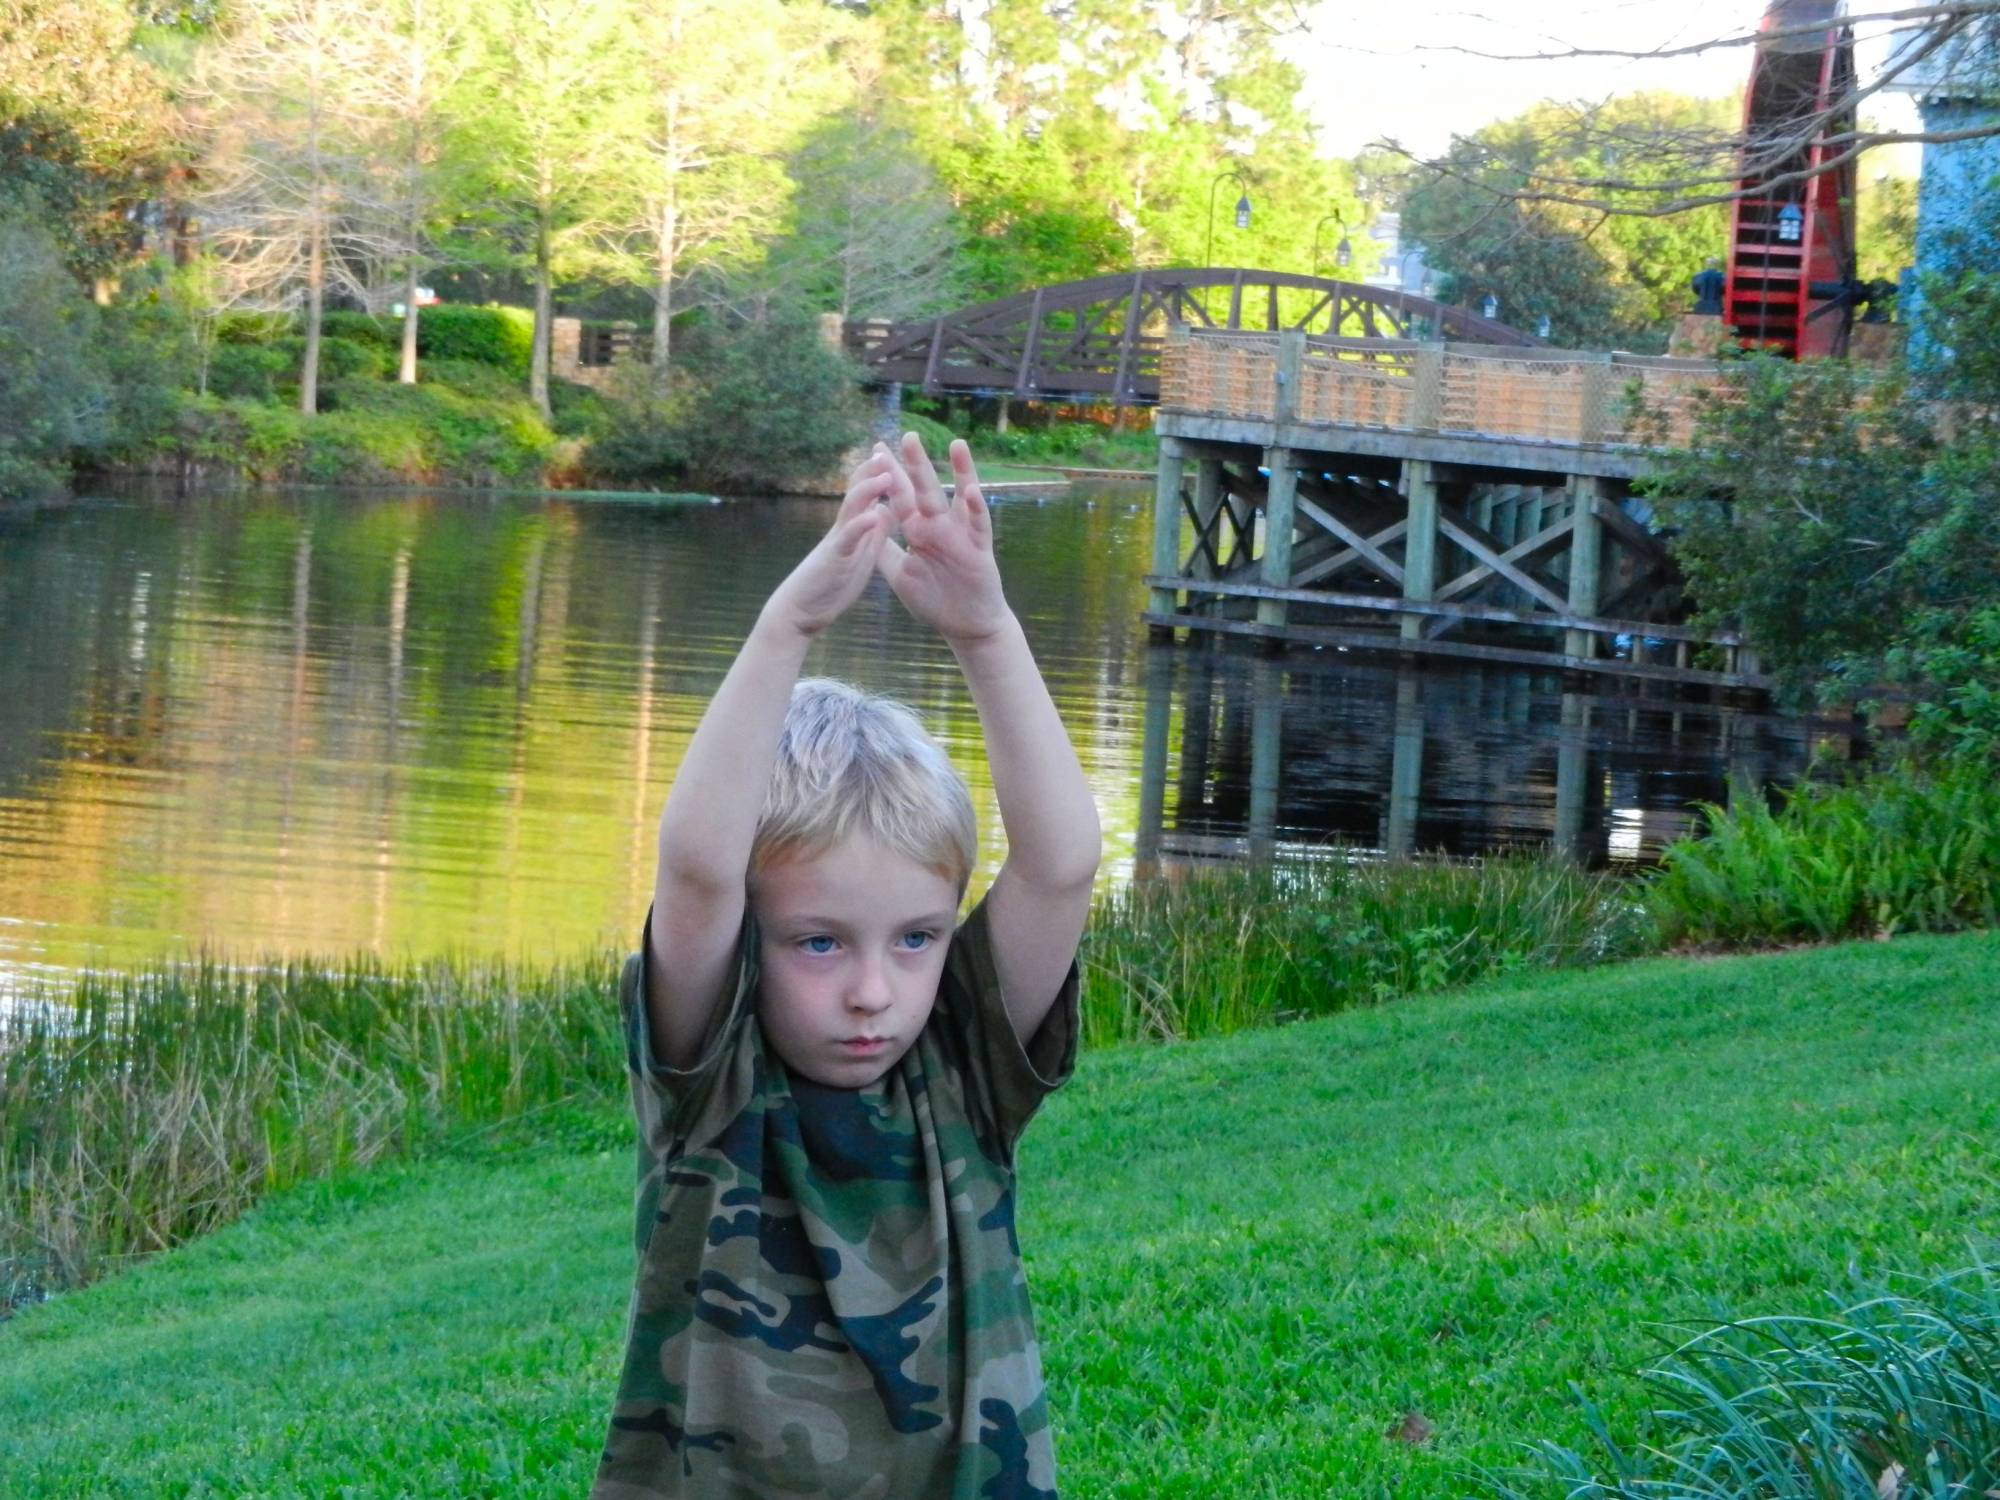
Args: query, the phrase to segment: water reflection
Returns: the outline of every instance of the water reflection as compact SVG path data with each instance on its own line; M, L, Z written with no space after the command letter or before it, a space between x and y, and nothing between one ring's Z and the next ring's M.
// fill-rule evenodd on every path
M287 492L168 503L102 501L0 521L0 992L50 968L128 963L206 943L230 955L471 952L544 957L629 937L648 898L654 822L689 735L763 598L831 517L827 502L768 499L713 505L394 492ZM1788 775L1805 751L1802 727L1705 703L1580 697L1522 673L1403 673L1328 650L1272 660L1195 648L1150 648L1138 623L1151 528L1144 488L1107 489L996 505L996 538L1008 584L1105 815L1108 879L1125 878L1136 857L1334 837L1369 846L1467 851L1560 837L1594 860L1642 857L1685 825L1690 799L1726 797L1729 765L1760 779ZM948 651L878 584L816 650L809 667L902 696L923 712L974 785L989 878L1003 847L971 704Z
M1588 865L1637 864L1696 825L1696 804L1755 794L1796 774L1811 746L1836 755L1852 753L1843 726L1786 719L1726 701L1599 694L1555 673L1494 669L1424 670L1368 661L1338 649L1296 650L1280 659L1184 648L1159 652L1149 663L1137 854L1143 865L1183 857L1265 857L1281 845L1335 842L1384 852L1465 854L1553 845Z

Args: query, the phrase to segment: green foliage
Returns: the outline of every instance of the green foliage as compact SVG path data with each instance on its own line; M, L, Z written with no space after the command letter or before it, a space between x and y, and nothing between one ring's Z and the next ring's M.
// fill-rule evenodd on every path
M1647 484L1706 625L1739 628L1757 648L1790 701L1868 699L1884 683L1918 689L1925 746L1990 742L1990 702L1959 684L1987 652L1978 618L2000 605L2000 532L1990 522L2000 479L2000 275L1977 273L1926 287L1924 328L1935 338L1914 392L1898 378L1833 361L1746 360L1731 366L1727 386L1701 413L1689 449L1667 455ZM1961 709L1975 716L1961 735L1950 715Z
M1656 215L1646 186L1680 170L1686 156L1672 143L1734 127L1735 101L1689 99L1670 94L1636 93L1584 110L1544 103L1453 143L1442 172L1414 172L1401 176L1403 236L1426 247L1428 263L1447 278L1442 299L1475 306L1489 291L1500 299L1502 321L1527 328L1547 314L1555 343L1584 347L1662 348L1671 318L1692 304L1688 283L1707 258L1726 251L1727 213L1720 204ZM1603 194L1608 204L1628 210L1608 216L1535 197L1549 183L1616 179L1632 186Z
M866 433L866 416L855 369L837 352L827 347L814 324L801 320L774 320L767 323L690 330L677 355L669 383L662 390L649 369L632 365L608 415L609 431L590 445L586 460L591 469L614 480L654 486L685 483L738 492L775 488L825 475Z
M66 270L54 240L39 227L16 217L0 215L0 500L52 491L64 483L72 450L101 442L108 434L109 390L94 346L97 312Z
M337 337L359 344L374 346L385 350L400 351L402 336L402 322L400 318L379 317L365 312L346 310L329 310L322 314L322 336Z
M1925 769L1904 765L1843 786L1800 785L1775 813L1758 797L1746 796L1727 809L1710 806L1702 836L1678 841L1664 850L1660 868L1647 879L1643 899L1665 942L1751 946L1911 931L1940 932L2000 923L2000 788L1987 765L1968 759Z
M2000 603L1956 614L1945 610L1928 611L1906 629L1884 656L1884 670L1890 680L1905 684L1917 695L1909 730L1912 741L1927 752L2000 764Z
M1657 1402L1644 1444L1616 1439L1600 1412L1587 1408L1602 1456L1592 1458L1555 1442L1534 1443L1532 1462L1488 1487L1497 1500L1863 1500L1991 1494L2000 1489L2000 1268L1980 1263L1909 1289L1874 1287L1828 1314L1776 1315L1718 1322L1698 1333L1644 1373Z
M1337 855L1304 864L1200 870L1177 882L1135 882L1108 895L1093 917L1083 945L1085 1035L1092 1042L1204 1037L1444 988L1500 972L1593 962L1643 951L1649 939L1635 906L1617 882L1552 858L1506 858L1477 863L1367 863Z
M419 316L418 352L420 359L458 360L479 362L499 367L525 381L533 344L533 316L529 310L513 307L480 307L452 304L442 304L421 309Z

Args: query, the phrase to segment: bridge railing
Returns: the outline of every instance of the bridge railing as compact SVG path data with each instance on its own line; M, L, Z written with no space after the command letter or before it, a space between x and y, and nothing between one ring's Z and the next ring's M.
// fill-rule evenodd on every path
M1675 445L1687 442L1705 393L1722 391L1721 367L1713 361L1549 349L1182 329L1170 333L1161 360L1160 406L1168 411L1324 425L1442 435L1475 436L1560 445ZM1296 387L1288 400L1278 374L1295 358ZM1286 341L1297 341L1297 353L1287 356Z

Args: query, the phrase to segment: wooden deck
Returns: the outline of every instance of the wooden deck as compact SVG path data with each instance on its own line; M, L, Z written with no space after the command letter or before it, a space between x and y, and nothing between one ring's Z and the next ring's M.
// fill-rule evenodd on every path
M1702 402L1725 387L1717 362L1520 348L1176 328L1162 350L1153 570L1146 621L1161 635L1181 628L1264 640L1603 673L1717 688L1768 687L1744 641L1685 627L1675 572L1629 488L1660 446L1686 442Z

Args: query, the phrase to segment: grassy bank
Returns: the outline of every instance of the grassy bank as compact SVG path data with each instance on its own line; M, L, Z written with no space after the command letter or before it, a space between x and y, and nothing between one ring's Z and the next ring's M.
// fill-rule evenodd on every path
M1066 1495L1131 1497L1464 1495L1475 1466L1510 1466L1530 1438L1588 1447L1588 1425L1564 1390L1577 1381L1628 1443L1651 1399L1634 1374L1687 1317L1819 1310L1862 1275L1956 1267L1994 1223L2000 1106L2000 937L1982 933L1723 959L1660 959L1572 974L1519 974L1470 990L1172 1049L1117 1047L1092 1053L1023 1146L1023 1244L1037 1298ZM615 1374L630 1270L630 1127L612 1111L568 1117L563 1130L309 1184L270 1199L239 1223L117 1279L20 1313L0 1330L0 1470L20 1497L237 1494L574 1496L587 1487Z

